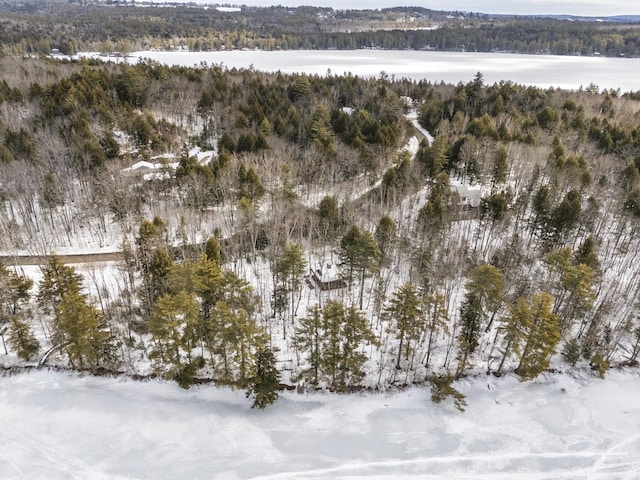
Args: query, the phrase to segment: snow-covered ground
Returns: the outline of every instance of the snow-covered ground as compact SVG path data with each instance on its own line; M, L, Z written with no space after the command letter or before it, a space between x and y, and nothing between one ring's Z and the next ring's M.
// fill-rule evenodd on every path
M483 377L458 383L457 387L467 395L469 405L465 413L457 412L450 403L432 405L427 389L419 388L394 393L338 395L284 393L276 404L264 411L253 411L243 393L203 386L185 392L173 383L143 382L40 371L1 379L0 388L0 479L244 479L358 479L591 479L640 479L640 377L636 371L611 372L606 382L593 378L583 381L567 374L550 376L531 383L520 383L514 378Z

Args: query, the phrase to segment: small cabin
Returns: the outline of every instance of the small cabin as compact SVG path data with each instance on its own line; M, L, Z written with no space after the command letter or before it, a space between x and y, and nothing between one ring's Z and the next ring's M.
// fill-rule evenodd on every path
M323 276L323 273L321 269L315 269L311 268L310 271L310 278L313 284L322 291L326 291L339 289L344 288L347 286L346 282L341 278L330 278L326 276Z
M474 209L479 207L482 199L481 190L478 188L471 188L466 185L452 185L452 190L456 192L459 198L458 205L461 210L467 210Z

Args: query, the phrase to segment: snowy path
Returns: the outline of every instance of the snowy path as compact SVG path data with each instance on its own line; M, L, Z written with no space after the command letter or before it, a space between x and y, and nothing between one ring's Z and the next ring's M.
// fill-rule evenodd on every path
M265 479L488 479L573 479L604 480L640 478L640 377L635 373L613 373L605 382L593 378L584 384L567 376L553 376L545 382L520 384L516 379L484 377L459 386L468 395L469 407L463 415L448 405L432 405L426 389L414 389L399 393L372 395L309 395L285 394L275 406L263 412L253 411L243 393L206 387L183 391L173 384L74 376L70 374L39 371L0 380L0 479L169 479L176 478Z

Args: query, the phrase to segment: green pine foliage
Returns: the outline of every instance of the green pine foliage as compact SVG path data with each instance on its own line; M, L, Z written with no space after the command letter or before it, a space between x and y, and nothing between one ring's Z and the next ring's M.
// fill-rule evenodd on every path
M16 316L11 319L9 327L9 343L12 348L19 357L26 361L32 360L40 350L40 343L33 333L30 324Z
M256 370L255 375L252 379L246 393L247 397L253 396L252 408L264 409L277 401L280 376L276 363L276 359L273 353L270 349L262 349L258 354L256 361Z
M363 367L367 359L361 348L365 344L377 345L378 341L372 331L367 319L354 307L346 307L340 302L333 300L327 303L321 308L317 306L311 307L308 316L300 320L299 324L296 329L294 343L300 352L306 354L310 366L305 375L312 384L316 385L323 381L328 382L330 388L341 391L357 388L364 378Z
M417 291L413 285L409 284L404 284L398 288L385 310L386 316L391 320L392 328L396 338L399 342L396 364L396 369L401 369L401 361L405 362L404 369L411 369L414 358L415 350L415 344L419 341L422 336L425 324L422 304Z
M350 283L353 281L353 272L359 272L360 280L359 306L361 310L363 305L364 282L366 274L377 271L379 267L382 254L375 239L371 233L365 230L360 230L356 225L352 225L348 231L341 239L339 255L343 264L347 269L348 278Z
M456 378L452 375L434 376L429 377L431 393L431 400L435 403L441 403L448 398L451 397L455 408L459 411L464 412L467 405L466 398L463 394L452 385Z
M114 338L99 310L90 302L86 294L82 293L82 276L76 272L74 268L62 264L58 257L50 257L48 264L43 269L43 278L39 285L38 302L43 311L52 317L51 328L51 340L54 345L59 345L66 356L72 368L84 370L94 370L104 365L108 365L114 361Z

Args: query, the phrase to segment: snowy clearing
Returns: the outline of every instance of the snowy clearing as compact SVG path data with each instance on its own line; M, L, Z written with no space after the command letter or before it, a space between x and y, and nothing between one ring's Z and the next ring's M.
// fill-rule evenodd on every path
M0 479L161 479L178 478L251 479L322 479L326 478L411 479L637 479L640 475L640 408L638 372L611 372L606 381L577 379L567 374L550 376L531 383L520 383L514 378L481 377L457 383L470 403L466 413L459 413L449 404L431 404L428 389L420 388L395 393L338 395L284 393L275 405L263 412L251 410L242 392L203 386L184 391L171 382L143 382L40 371L4 378L0 392Z

